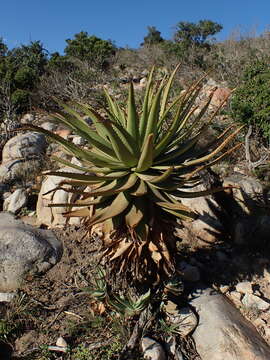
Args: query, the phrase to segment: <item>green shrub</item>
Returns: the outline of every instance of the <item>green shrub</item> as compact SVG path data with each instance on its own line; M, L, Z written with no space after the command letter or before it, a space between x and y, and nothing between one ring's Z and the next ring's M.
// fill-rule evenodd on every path
M270 64L266 61L257 61L246 68L244 72L242 85L236 90L231 103L231 111L233 119L244 124L251 125L265 138L269 138L270 134Z
M14 105L18 112L20 112L26 110L29 105L29 99L30 93L26 90L17 89L12 93L11 100L13 105Z
M31 89L34 85L37 78L37 77L34 70L27 66L20 68L19 69L16 73L14 78L16 85L19 89Z

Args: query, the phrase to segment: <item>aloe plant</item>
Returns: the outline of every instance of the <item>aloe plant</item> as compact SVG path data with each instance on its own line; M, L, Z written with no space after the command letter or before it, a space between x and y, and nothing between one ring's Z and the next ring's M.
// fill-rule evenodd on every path
M88 147L81 148L55 134L34 126L32 128L50 136L52 140L62 145L65 151L80 160L82 167L60 158L53 158L60 163L82 172L49 171L48 174L64 177L60 187L75 194L80 195L80 199L68 205L80 208L67 212L66 217L81 217L89 230L95 225L102 223L105 234L103 255L108 257L112 264L118 272L130 271L138 279L142 280L150 274L157 276L163 273L168 274L172 272L174 267L174 248L173 230L169 220L179 218L191 222L197 215L181 203L182 198L198 197L209 194L209 191L193 192L184 190L200 183L199 171L214 164L229 153L223 149L241 129L237 129L230 134L228 129L204 148L197 148L198 141L205 136L206 124L201 124L210 103L212 94L199 112L194 105L203 83L202 78L174 99L170 99L170 91L178 66L170 76L164 78L159 84L155 83L153 75L154 69L150 72L141 109L136 106L133 85L130 84L127 105L125 110L114 100L106 89L104 90L108 105L103 116L91 106L82 103L62 104L63 110L53 115L53 118L63 123L88 142ZM92 119L93 126L89 126L82 118L86 115ZM217 111L208 120L208 124L213 120ZM51 206L67 206L67 204L55 204ZM238 145L229 151L234 151Z
M110 306L119 314L125 317L134 317L132 316L137 315L140 313L147 307L150 302L151 297L151 293L150 288L146 293L142 295L136 300L134 299L129 295L126 297L122 296L112 295L113 296L107 298L107 301Z

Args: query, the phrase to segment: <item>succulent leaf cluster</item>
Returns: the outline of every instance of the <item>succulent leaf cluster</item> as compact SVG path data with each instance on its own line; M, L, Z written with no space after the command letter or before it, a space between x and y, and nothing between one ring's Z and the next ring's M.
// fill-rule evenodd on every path
M136 105L133 84L130 84L126 109L120 107L105 88L105 93L108 105L103 115L91 106L81 103L61 104L64 110L54 114L54 118L64 124L87 141L88 147L81 148L55 134L39 129L58 143L70 154L80 160L82 167L62 159L56 158L61 164L73 168L77 172L50 171L49 174L64 177L60 187L69 184L68 190L81 197L69 205L73 208L66 216L80 216L89 229L97 224L103 224L104 231L107 235L104 241L104 255L109 257L118 272L132 271L137 279L141 279L151 274L169 273L173 271L174 243L169 219L193 220L196 216L192 210L182 204L180 199L208 195L211 191L189 191L200 182L199 172L221 160L229 152L223 151L226 146L237 133L239 128L231 133L227 130L205 147L197 147L199 140L204 137L207 124L201 122L211 102L212 94L202 108L198 109L195 104L203 83L203 78L193 84L174 99L170 99L170 92L178 66L171 74L158 83L153 80L154 69L150 72L141 109ZM90 117L93 123L90 127L84 120L84 116ZM214 119L216 112L208 120L208 124ZM68 204L56 204L53 206L65 206Z

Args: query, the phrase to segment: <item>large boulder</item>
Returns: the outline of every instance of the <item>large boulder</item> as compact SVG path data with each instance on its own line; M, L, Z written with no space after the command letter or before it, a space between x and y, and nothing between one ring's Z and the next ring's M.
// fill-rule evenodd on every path
M14 291L20 287L24 279L27 274L43 273L48 270L60 260L62 253L62 245L51 231L38 229L25 224L21 221L16 219L12 214L3 211L0 215L0 292L10 292Z
M17 181L24 181L28 179L39 172L44 162L44 155L46 151L47 143L44 135L34 132L29 132L24 134L20 134L10 139L4 146L2 154L2 163L0 166L0 182L8 184Z
M29 132L24 134L20 134L10 139L5 145L3 149L2 156L2 160L3 164L9 162L13 160L22 159L26 160L40 157L45 153L47 145L46 139L44 135L34 132Z
M216 292L212 289L203 287L196 290L192 295L191 304L198 314L200 323L193 334L197 350L202 360L256 360L266 360L270 359L270 348L256 330L254 326L244 318L238 310L223 295Z

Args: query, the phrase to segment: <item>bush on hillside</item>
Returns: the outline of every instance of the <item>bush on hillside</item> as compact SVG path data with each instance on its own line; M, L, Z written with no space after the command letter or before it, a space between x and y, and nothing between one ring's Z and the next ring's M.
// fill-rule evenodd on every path
M270 65L268 61L257 61L246 68L244 72L242 85L237 89L232 99L231 105L232 115L233 119L244 124L251 125L266 139L270 139Z

